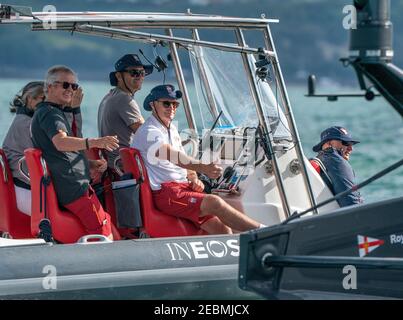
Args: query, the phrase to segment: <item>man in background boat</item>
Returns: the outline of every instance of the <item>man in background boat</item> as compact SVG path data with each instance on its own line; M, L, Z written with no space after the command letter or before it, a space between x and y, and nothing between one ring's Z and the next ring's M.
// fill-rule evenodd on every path
M353 150L353 145L359 143L359 141L352 138L350 134L345 128L338 126L334 126L329 128L328 128L321 133L321 141L313 147L313 152L318 152L317 156L313 160L321 166L320 174L331 190L335 195L345 191L351 188L355 185L355 174L349 162L348 161ZM362 203L363 199L358 191L354 191L336 201L342 207Z
M137 54L126 54L115 63L115 71L109 74L110 84L115 87L104 97L100 104L98 112L98 128L99 136L117 136L119 141L119 148L125 147L129 147L132 134L140 127L144 122L140 109L133 97L136 92L140 90L145 77L153 72L153 65L143 65ZM119 156L119 149L106 152L108 164L113 173L115 159Z
M176 91L173 85L166 84L154 87L144 101L144 109L153 113L137 131L133 138L132 147L139 150L145 163L150 181L154 203L159 210L167 214L190 220L198 227L211 234L230 233L234 230L243 231L258 228L263 226L229 205L222 199L216 195L203 193L204 185L198 178L196 172L202 173L213 179L219 177L222 173L222 168L213 163L203 163L186 155L181 143L181 139L176 127L172 123L179 105L178 99L182 97L181 91Z
M31 133L34 146L42 150L42 154L49 168L59 204L63 206L79 218L88 234L102 234L113 240L111 221L109 214L105 212L100 204L96 195L90 185L90 166L95 170L105 170L107 166L98 161L87 161L83 151L94 147L111 151L118 147L118 141L116 137L112 136L91 139L87 138L74 137L71 126L63 112L64 107L71 103L74 91L78 90L77 77L73 70L65 66L54 66L49 69L45 81L45 101L38 104L31 123Z

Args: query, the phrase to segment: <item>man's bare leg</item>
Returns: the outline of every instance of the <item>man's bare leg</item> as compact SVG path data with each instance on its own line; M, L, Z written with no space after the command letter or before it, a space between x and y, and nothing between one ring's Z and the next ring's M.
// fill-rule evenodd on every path
M206 195L203 199L201 205L201 212L200 216L204 216L210 214L215 215L226 225L233 229L241 231L245 231L258 228L261 224L250 218L241 212L232 207L219 197L215 195Z
M232 229L227 226L216 216L208 220L199 227L207 232L207 233L212 234L232 234Z

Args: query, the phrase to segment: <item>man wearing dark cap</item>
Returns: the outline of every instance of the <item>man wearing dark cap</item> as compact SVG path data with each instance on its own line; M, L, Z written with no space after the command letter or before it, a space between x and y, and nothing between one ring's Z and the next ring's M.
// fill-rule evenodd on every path
M186 155L181 143L181 139L176 127L172 123L179 105L178 99L182 97L181 91L176 91L173 85L166 84L154 87L144 101L144 109L153 113L137 131L133 138L132 146L140 151L147 170L153 195L154 204L162 212L192 221L196 226L211 234L220 233L231 233L232 229L244 231L261 227L262 225L232 207L218 196L203 193L204 185L198 178L196 172L202 173L211 178L218 178L222 173L222 168L213 163L203 163Z
M317 156L312 160L320 165L321 169L320 173L323 179L335 195L351 188L355 185L355 174L348 160L353 149L353 145L359 143L359 141L352 138L350 134L345 128L338 126L334 126L324 130L321 134L321 141L313 147L313 152L318 152ZM342 207L362 203L363 199L358 191L354 191L337 200L339 205Z
M135 93L140 90L145 77L153 72L153 65L143 65L137 54L126 54L115 63L115 71L111 72L109 76L111 85L115 87L104 97L99 107L98 114L98 126L99 136L111 135L118 137L120 148L125 147L129 147L131 136L144 121L138 105L133 97ZM119 149L112 152L107 152L108 167L113 169L114 160L119 154Z

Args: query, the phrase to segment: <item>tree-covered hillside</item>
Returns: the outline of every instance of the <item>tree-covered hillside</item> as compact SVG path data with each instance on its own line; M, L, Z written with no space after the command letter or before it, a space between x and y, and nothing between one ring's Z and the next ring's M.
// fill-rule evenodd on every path
M58 11L132 11L185 12L189 7L193 13L200 13L247 17L259 17L263 12L267 17L280 19L280 23L271 26L286 79L293 82L306 81L307 74L316 73L321 79L330 78L340 82L351 81L351 72L344 69L338 59L347 55L348 47L348 31L342 27L344 5L351 4L352 0L230 0L107 0L51 1L35 0L27 1L9 0L10 3L31 6L34 11L41 11L46 4L53 4ZM106 74L113 69L113 63L125 53L137 51L141 47L152 56L150 49L138 44L81 35L72 35L61 32L30 32L28 27L0 25L0 77L26 77L28 73L39 78L50 65L63 63L79 71L81 78L97 78ZM395 63L403 68L403 0L392 0L392 20L395 32L394 37ZM204 32L203 37L213 41L218 35L214 32Z

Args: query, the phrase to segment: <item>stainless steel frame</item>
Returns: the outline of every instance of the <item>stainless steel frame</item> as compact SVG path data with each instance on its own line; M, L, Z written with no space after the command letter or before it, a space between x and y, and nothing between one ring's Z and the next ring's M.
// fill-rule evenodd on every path
M206 91L208 101L209 105L208 106L210 110L210 112L214 119L217 118L218 114L219 114L217 108L212 92L211 88L207 79L207 77L202 57L198 55L196 50L195 49L196 60L197 64L204 87ZM193 37L194 39L199 41L200 39L199 34L197 29L193 29ZM220 124L220 119L219 122Z
M3 175L5 183L6 182L8 182L8 176L6 168L5 160L4 160L2 155L0 155L0 165L2 168Z
M177 50L177 44L173 42L170 42L170 50L174 67L178 82L179 87L183 95L182 100L183 98L185 112L188 124L190 129L197 135L197 126L194 118L193 111L190 100L181 64ZM173 33L172 29L167 29L166 32L169 37L173 37Z
M111 27L112 26L127 28L158 28L162 29L173 28L183 28L187 29L202 28L224 28L233 29L239 27L251 29L256 29L263 28L269 23L278 23L278 19L252 18L246 18L228 17L216 15L210 15L194 14L190 12L184 13L127 12L47 12L32 12L31 7L25 7L26 10L21 10L21 6L18 7L19 15L13 14L0 20L0 23L29 24L33 24L33 30L48 30L47 24L50 18L57 21L57 30L72 30L77 23L88 23L96 25ZM11 8L17 6L2 5Z
M84 25L78 25L74 30L78 32L86 32L99 35L115 37L120 35L120 39L130 40L131 39L138 41L149 42L153 43L160 42L179 43L186 46L186 45L203 46L232 52L245 53L257 54L262 52L258 48L254 48L243 46L229 45L208 41L195 40L184 38L151 33L147 33L122 29L120 29L82 24ZM269 56L273 56L275 52L265 51L264 53Z
M264 112L263 107L261 102L262 100L259 94L255 80L253 71L249 62L248 57L246 53L241 53L242 57L246 73L247 73L248 77L249 86L255 103L256 109L260 124L263 130L263 134L270 138L267 139L271 160L273 166L274 174L283 208L286 217L290 217L290 208L289 204L283 183L277 160L274 149L272 144L273 140L273 136L271 132L268 127ZM246 45L242 30L239 28L235 30L239 45L245 46Z
M267 49L275 53L272 59L273 70L274 70L276 76L275 77L277 85L280 89L280 95L282 100L282 104L285 110L285 115L287 119L288 123L295 146L297 157L301 167L301 171L305 185L307 193L311 206L311 207L315 207L316 203L311 184L308 175L307 169L305 165L304 157L300 140L299 135L295 123L290 101L288 95L285 84L278 58L276 50L271 33L269 25L267 25L264 31L264 38ZM318 212L316 208L313 212L317 214Z

